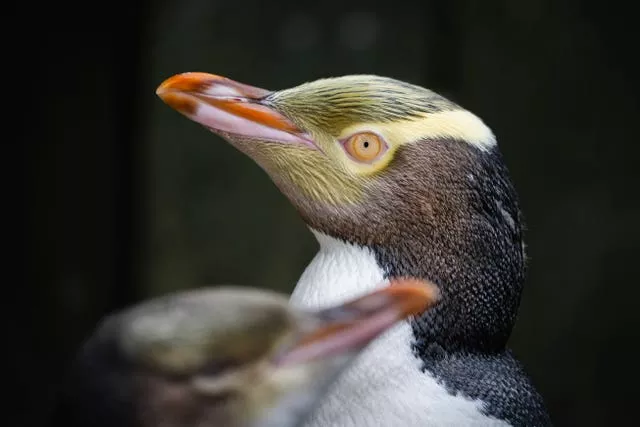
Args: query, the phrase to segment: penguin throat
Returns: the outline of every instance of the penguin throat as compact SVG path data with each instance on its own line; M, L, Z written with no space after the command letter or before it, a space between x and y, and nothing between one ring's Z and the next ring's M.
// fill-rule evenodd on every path
M361 295L377 288L386 286L386 275L384 271L379 265L374 252L368 247L351 244L311 229L320 245L320 249L300 278L291 296L291 304L302 308L316 309L342 303L347 300Z

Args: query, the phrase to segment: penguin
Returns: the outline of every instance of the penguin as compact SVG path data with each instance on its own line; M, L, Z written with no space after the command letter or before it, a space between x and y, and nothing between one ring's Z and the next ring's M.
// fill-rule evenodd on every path
M155 92L166 104L224 139L256 162L294 206L319 242L320 249L302 274L290 298L291 305L316 308L337 303L400 276L408 276L431 281L439 287L442 299L431 311L401 323L375 341L339 379L306 424L310 427L415 426L549 426L551 421L542 398L524 368L507 345L518 312L526 270L523 223L518 196L492 130L476 114L426 88L384 76L352 75L320 79L282 90L269 91L208 73L185 73L173 76L161 83Z
M79 351L51 420L51 425L69 427L289 427L298 426L334 380L372 340L401 319L419 313L438 301L438 288L428 283L409 279L395 281L394 286L366 294L342 304L319 310L303 310L290 307L286 295L249 287L223 286L182 291L151 299L106 317Z

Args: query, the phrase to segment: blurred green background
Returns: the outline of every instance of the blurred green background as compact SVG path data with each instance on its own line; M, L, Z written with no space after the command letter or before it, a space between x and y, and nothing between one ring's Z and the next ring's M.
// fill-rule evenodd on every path
M50 405L65 364L101 316L111 311L164 292L210 284L230 283L268 287L289 293L318 246L286 199L255 164L219 138L165 106L154 93L161 80L181 71L207 71L264 88L281 89L322 77L354 73L376 73L433 88L479 115L494 129L521 199L526 219L530 268L519 320L510 343L543 394L557 426L592 426L625 423L637 400L637 354L632 347L638 335L638 242L640 237L637 168L639 84L633 15L614 4L544 0L498 1L348 2L154 0L116 1L78 6L56 3L36 7L25 3L22 17L34 39L22 39L21 58L37 60L27 118L37 117L22 127L27 157L27 286L16 290L27 333L18 333L14 355L20 379L22 421L38 426L45 414L33 405Z

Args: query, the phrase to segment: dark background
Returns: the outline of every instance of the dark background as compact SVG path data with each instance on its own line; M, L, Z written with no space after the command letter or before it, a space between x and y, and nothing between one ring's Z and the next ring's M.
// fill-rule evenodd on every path
M49 5L19 4L22 30L5 38L5 44L15 47L25 76L34 76L26 86L15 76L4 83L28 91L20 126L26 154L26 285L18 288L16 308L26 315L17 322L13 370L21 379L15 395L24 398L19 425L42 424L67 360L98 319L110 311L171 290L229 282L290 292L317 245L291 206L256 165L220 139L164 105L153 92L162 79L183 71L206 71L265 88L280 89L321 77L355 73L376 73L423 85L444 94L481 116L494 130L520 196L528 227L529 274L518 323L510 343L543 394L557 426L597 426L624 422L637 404L637 357L639 282L637 277L639 229L637 162L639 89L636 15L614 3L542 0L383 2L322 1L318 3L197 0L115 1L75 5L53 2Z

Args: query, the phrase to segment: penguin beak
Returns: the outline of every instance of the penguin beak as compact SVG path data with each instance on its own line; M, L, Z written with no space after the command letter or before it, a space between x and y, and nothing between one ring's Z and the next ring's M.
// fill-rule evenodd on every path
M438 289L429 283L411 279L412 280L399 280L388 287L335 307L330 308L313 313L311 324L304 329L294 342L277 355L276 365L305 363L310 361L359 351L381 334L401 320L421 313L438 301Z
M193 72L175 75L166 80L157 88L156 93L165 103L190 119L217 133L227 134L263 141L297 144L316 149L309 136L283 115L267 105L266 99L272 92L267 90L247 85L217 75Z

